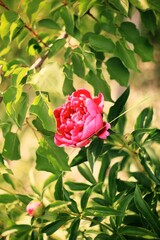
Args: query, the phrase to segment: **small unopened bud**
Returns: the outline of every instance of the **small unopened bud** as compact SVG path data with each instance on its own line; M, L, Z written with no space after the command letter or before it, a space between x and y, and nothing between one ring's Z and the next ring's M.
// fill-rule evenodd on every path
M29 216L30 215L32 217L40 217L44 212L44 208L43 203L37 200L33 200L27 205L26 210Z
M125 134L125 138L126 140L128 145L129 145L133 142L134 138L132 134L128 133Z

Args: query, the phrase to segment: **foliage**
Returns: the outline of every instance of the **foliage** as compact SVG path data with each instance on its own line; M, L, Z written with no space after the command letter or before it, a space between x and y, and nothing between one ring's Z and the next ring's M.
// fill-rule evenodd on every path
M138 115L132 132L128 133L125 124L128 120L125 115L125 108L130 92L130 78L133 72L139 73L139 62L154 62L154 51L159 43L160 11L159 0L89 0L66 0L62 1L52 0L13 1L5 0L0 0L1 23L0 28L0 83L0 125L1 129L0 166L1 171L0 182L0 233L1 239L22 240L63 239L73 240L78 239L94 240L111 239L117 240L144 239L160 239L160 226L159 222L160 178L159 171L160 167L159 156L156 150L160 142L160 129L152 127L153 110L147 107ZM71 149L58 148L54 143L53 138L56 128L55 120L53 116L53 109L63 103L66 96L78 88L80 82L92 90L94 94L103 93L105 101L112 103L111 109L105 110L105 117L111 125L110 136L105 140L94 138L89 146L74 150L74 157ZM45 209L44 214L37 218L27 216L26 207L31 201L36 199L44 203ZM115 101L112 95L111 80L115 80L120 86L124 87L124 91ZM27 160L24 160L24 153L29 141L34 146ZM16 172L14 167L19 163L23 165ZM26 132L29 139L28 143L24 141ZM76 177L73 179L70 175L75 172ZM121 178L121 173L125 174L126 178ZM138 15L139 23L135 22Z

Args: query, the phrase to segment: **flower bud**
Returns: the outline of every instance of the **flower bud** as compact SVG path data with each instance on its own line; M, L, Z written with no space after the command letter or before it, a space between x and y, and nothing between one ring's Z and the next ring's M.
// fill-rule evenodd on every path
M43 214L44 210L44 208L43 203L37 200L33 200L27 205L26 210L29 216L30 215L32 217L39 217Z
M128 133L126 133L124 137L125 137L126 140L128 145L130 145L134 140L134 138L132 134Z

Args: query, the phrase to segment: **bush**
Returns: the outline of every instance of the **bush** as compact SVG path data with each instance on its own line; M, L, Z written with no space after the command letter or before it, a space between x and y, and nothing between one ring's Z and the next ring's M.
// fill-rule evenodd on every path
M154 52L158 52L160 19L160 7L159 0L107 0L75 1L71 0L61 1L52 0L42 1L37 0L27 1L16 1L0 0L1 23L0 28L1 41L0 52L0 109L1 113L0 122L1 131L0 164L1 171L0 184L0 233L1 239L12 240L81 239L91 240L114 239L130 240L139 239L160 239L159 200L160 178L159 171L160 167L159 156L160 130L152 125L153 111L152 107L146 107L139 112L131 131L127 128L129 120L126 113L139 105L134 103L131 109L127 109L128 98L132 89L132 85L130 79L139 74L139 67L142 62L155 62ZM41 209L31 209L39 214L31 215L25 208L38 201ZM115 81L121 92L116 99L112 96L115 90L111 80Z

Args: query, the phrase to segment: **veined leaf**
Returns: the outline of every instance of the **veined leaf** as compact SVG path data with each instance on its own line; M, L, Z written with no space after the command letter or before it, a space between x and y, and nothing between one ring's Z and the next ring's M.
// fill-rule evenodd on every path
M134 6L142 10L146 10L150 8L148 1L149 0L130 0L130 1L133 5Z
M146 62L148 61L152 61L153 59L153 47L149 42L147 38L143 37L140 37L136 39L134 43L134 51L141 57L142 61Z
M146 201L142 198L141 192L138 186L136 186L134 197L135 205L136 203L137 208L144 217L148 223L155 233L157 233L158 236L160 236L160 229L157 217L151 210L149 206Z
M34 100L30 108L30 113L36 115L41 121L44 128L49 131L54 132L56 129L55 124L55 120L54 120L52 111L49 105L48 100L44 95L38 95Z
M91 143L88 148L87 151L87 158L89 162L90 166L90 167L93 173L94 164L96 160L99 156L101 152L103 145L103 140L99 139L100 138L95 138Z
M132 69L137 72L138 72L137 65L134 54L135 53L126 47L126 43L122 40L121 40L116 43L115 55L121 59L127 68Z
M82 78L84 78L85 74L85 68L83 60L81 55L75 52L73 52L71 58L73 66L74 73L78 76Z
M138 29L137 29L135 24L131 22L122 22L122 23L119 28L119 30L121 34L128 42L135 43L136 39L138 42L137 38L138 40L140 36Z
M32 75L32 76L27 82L27 83L32 85L36 88L34 89L40 91L45 91L51 93L63 95L62 92L62 90L64 78L63 68L58 65L57 62L52 62L54 63L49 63L44 66L38 73Z
M96 183L96 181L93 175L88 166L84 163L78 166L79 173L80 172L81 173L83 177L91 183L94 184Z
M12 203L18 199L14 196L16 195L6 194L0 194L0 203L6 203L4 204L11 203Z
M95 216L100 217L115 216L123 214L121 212L111 208L104 206L93 206L95 207L86 208L84 211L84 215L87 216Z
M63 7L62 7L60 11L61 11L60 14L61 12L61 16L64 22L66 30L67 33L73 35L74 29L74 22L73 13L71 9L69 7L65 6Z
M2 154L4 158L11 160L19 160L21 156L20 155L20 142L18 137L16 133L10 132L8 132L5 137L5 141Z
M123 64L120 59L116 57L113 57L108 60L107 61L106 63L107 69L110 75L110 78L115 80L122 86L123 86L127 87L128 85L129 76L129 72L128 70Z
M79 218L75 218L72 223L70 227L70 233L69 240L77 239L79 226L80 224L80 219Z
M123 15L127 16L128 15L129 5L129 1L127 0L109 0L109 3L113 4L113 6L119 10Z
M116 198L117 185L116 181L118 170L119 164L117 163L115 164L114 164L110 170L108 181L108 188L107 186L108 190L109 196L111 200L111 202L114 202L115 196Z
M160 7L159 0L148 0L148 3L151 8L155 10L160 12Z
M95 95L98 95L99 92L103 93L104 97L107 102L107 100L111 102L112 102L110 87L107 82L107 81L104 80L102 75L101 74L101 73L94 74L92 71L89 71L89 72L85 78L89 84L91 84L93 86Z
M6 110L8 114L15 122L19 128L21 127L23 123L26 116L26 114L28 107L28 94L24 92L22 92L22 88L20 85L17 87L12 86L8 88L4 94L4 101L6 108Z
M14 22L12 24L10 28L10 42L14 40L20 33L23 29L25 24L24 23L20 18L18 19Z
M79 16L82 17L93 5L94 7L94 4L98 1L96 0L90 0L89 2L85 0L80 0L79 7Z
M122 111L127 100L129 95L130 90L131 89L127 88L120 97L116 100L115 104L111 107L108 115L108 122L112 122L111 125L114 126L115 126L118 120L118 117Z
M119 229L119 233L124 235L127 236L140 237L146 239L153 239L155 240L160 238L154 233L149 230L148 230L144 228L133 226L125 226L120 228Z
M93 35L93 33L89 38L89 42L91 46L92 47L97 51L104 52L113 53L113 52L115 48L115 46L111 39L107 38L102 35L95 35L97 34Z
M39 26L42 27L50 29L55 29L60 30L60 26L55 22L51 19L47 18L43 19L41 19L38 23Z
M93 185L89 187L84 193L81 199L81 207L83 211L86 207L90 196L94 187L94 185Z
M65 224L68 220L66 217L65 219L61 219L51 223L42 228L42 233L46 233L47 236L51 235L58 230L61 226Z

